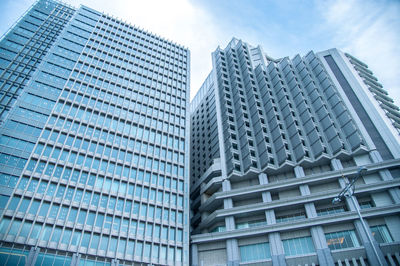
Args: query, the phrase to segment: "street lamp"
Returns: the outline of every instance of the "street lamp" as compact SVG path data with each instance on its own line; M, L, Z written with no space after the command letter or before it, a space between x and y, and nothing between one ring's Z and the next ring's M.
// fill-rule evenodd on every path
M332 200L332 204L337 204L343 200L345 198L350 198L356 210L360 221L365 232L371 244L376 257L380 265L385 265L387 264L383 264L376 248L373 241L372 236L369 232L368 228L364 220L361 215L359 206L354 197L353 198L355 187L355 183L361 176L367 172L367 168L365 167L360 167L357 172L357 175L348 182L346 180L346 185L340 193Z

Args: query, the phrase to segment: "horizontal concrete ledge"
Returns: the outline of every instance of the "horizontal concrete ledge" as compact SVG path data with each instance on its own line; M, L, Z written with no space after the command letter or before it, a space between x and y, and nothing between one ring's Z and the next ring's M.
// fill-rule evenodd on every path
M199 210L201 211L205 210L206 211L212 209L213 206L218 206L220 203L217 201L221 201L226 198L232 198L239 197L243 195L256 194L277 189L281 190L287 188L294 187L307 184L311 185L314 183L318 183L335 179L343 175L347 177L351 177L356 175L358 170L359 166L354 167L346 168L342 170L332 171L316 174L315 174L300 178L296 178L285 180L278 182L270 183L262 185L258 185L221 192L216 193L208 199L202 205ZM383 162L374 163L366 165L365 166L370 174L390 167L400 166L400 159L395 159L391 160L387 160Z
M221 164L220 159L214 159L214 161L213 163L206 171L195 183L196 184L191 185L190 192L190 194L193 194L196 190L200 189L201 184L205 182L207 182L212 178L216 176L221 175Z
M228 216L233 215L250 215L255 212L265 211L267 210L290 205L297 205L314 202L320 200L328 199L332 199L337 196L341 189L333 189L335 190L326 191L318 193L311 194L306 196L298 196L287 199L278 200L267 203L259 203L236 207L228 209L220 209L215 211L208 216L205 220L200 223L199 227L200 229L205 228L213 223L219 219L223 220L222 219ZM372 192L383 191L391 188L400 186L400 179L392 179L394 180L385 181L369 184L359 185L355 191L356 195L362 194L366 192Z
M279 223L255 227L222 232L200 234L191 236L192 244L206 243L212 241L225 240L233 238L240 238L257 236L275 232L280 232L289 231L307 228L314 226L331 224L346 221L358 220L358 216L356 211L349 211L340 213L312 218L303 219L284 223ZM400 204L394 204L389 206L370 208L361 210L362 215L364 218L368 218L378 216L389 216L400 212Z

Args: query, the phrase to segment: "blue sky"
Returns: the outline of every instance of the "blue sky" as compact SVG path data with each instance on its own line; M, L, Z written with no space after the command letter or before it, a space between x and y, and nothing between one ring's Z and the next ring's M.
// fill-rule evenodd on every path
M218 46L225 47L230 40L234 36L254 45L261 45L267 54L275 58L287 56L292 57L298 53L304 55L311 50L316 52L335 47L350 53L367 63L396 103L400 104L400 1L344 0L308 1L236 0L135 0L67 0L66 2L77 7L82 4L104 12L188 47L191 51L191 99L211 69L211 53ZM0 0L0 34L4 33L21 14L32 4L34 0Z

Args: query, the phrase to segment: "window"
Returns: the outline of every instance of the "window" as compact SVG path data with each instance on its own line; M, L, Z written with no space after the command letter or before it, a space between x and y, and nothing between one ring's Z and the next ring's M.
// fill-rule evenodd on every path
M251 221L243 223L240 223L236 224L236 228L239 229L255 227L262 226L267 224L267 222L263 220L259 220L255 221Z
M107 236L103 236L101 239L100 248L100 250L106 251L107 250L108 242L109 238Z
M317 216L332 215L330 214L340 213L345 211L345 206L337 206L333 207L328 207L315 210L317 211Z
M247 262L261 260L270 259L271 257L269 243L260 243L258 244L254 244L241 246L239 247L240 251L240 258L241 262Z
M354 230L348 230L346 231L337 232L329 233L325 234L326 239L328 247L332 250L347 248L352 247L358 247L359 243L355 233Z
M388 230L386 225L376 225L378 226L373 226L370 228L375 239L378 243L388 243L393 242L393 239L390 234Z
M284 215L278 216L276 218L276 222L279 223L285 222L298 220L307 218L304 212L299 212L301 213L296 213L288 215Z
M69 244L69 242L71 237L72 231L68 229L67 228L64 232L62 239L61 243L62 242L64 244Z
M307 254L315 252L315 250L312 239L309 235L306 237L295 238L284 240L282 242L284 247L285 255L288 256L298 255L303 254Z

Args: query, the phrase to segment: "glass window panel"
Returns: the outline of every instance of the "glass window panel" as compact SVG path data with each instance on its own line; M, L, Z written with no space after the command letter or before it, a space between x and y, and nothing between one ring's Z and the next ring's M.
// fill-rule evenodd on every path
M101 240L100 249L101 250L106 251L108 246L108 242L109 240L108 236L102 236Z
M61 243L65 244L69 244L70 239L72 234L72 230L68 229L64 229L66 230L64 231Z
M54 230L52 237L51 235L51 240L52 242L56 242L60 241L61 233L61 228L57 227Z
M30 214L34 214L36 215L40 205L40 201L34 200L31 205L28 212Z
M308 237L302 237L298 238L288 239L282 241L284 248L286 257L287 256L291 256L296 255L307 254L315 252L315 251L312 239L310 236L306 236Z
M332 250L347 248L352 247L358 247L359 243L354 230L347 230L345 231L336 232L325 234L325 235L328 247Z
M53 205L50 210L49 217L50 218L51 218L55 219L57 216L60 206L58 205Z
M86 217L87 213L88 212L84 210L80 210L79 213L78 217L78 221L77 222L81 224L84 224L85 222ZM93 222L92 223L93 225Z
M27 237L31 228L32 224L33 223L29 222L25 221L22 226L22 227L21 231L19 235L23 237Z
M127 240L121 239L120 240L118 244L118 252L123 254L125 253L126 241Z
M71 243L72 246L76 246L79 245L80 238L81 236L81 232L79 231L75 231L73 234L73 235ZM83 243L82 246L84 246ZM86 246L87 248L87 243Z
M112 236L109 248L109 251L114 252L115 252L118 244L117 238L113 237Z
M82 239L81 245L82 247L86 247L87 248L89 244L90 238L90 233L84 233ZM75 237L75 234L74 235Z
M46 225L44 228L44 230L42 234L41 235L41 240L49 241L51 232L52 231L52 227L50 225Z
M91 241L90 248L93 249L97 249L99 242L100 236L98 234L94 234Z
M39 236L42 226L41 224L37 224L35 223L32 230L30 237L30 238L34 239L38 239L39 237Z
M376 225L378 226L373 226L370 228L373 236L378 243L388 243L393 242L393 239L390 234L388 230L386 225Z
M50 208L50 204L48 203L42 203L42 205L39 212L39 216L43 216L46 217L47 215L47 213Z
M66 220L66 219L68 212L69 208L64 206L63 207L62 205L61 210L59 214L58 219L62 220Z
M29 199L23 198L23 199L19 207L18 211L21 212L26 212L29 205L30 201Z
M74 222L76 219L77 213L77 209L73 208L70 210L70 212L68 217L68 221L70 222Z
M143 247L143 243L141 242L137 242L135 252L135 256L142 256Z

